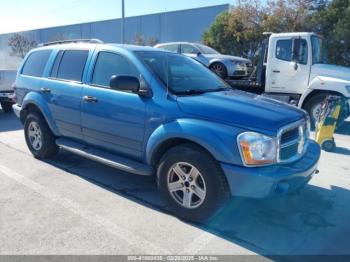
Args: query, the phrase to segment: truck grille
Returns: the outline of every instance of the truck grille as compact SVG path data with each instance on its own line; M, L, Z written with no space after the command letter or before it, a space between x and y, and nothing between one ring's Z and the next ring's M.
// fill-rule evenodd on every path
M304 148L305 148L308 137L308 133L306 121L302 121L283 128L279 135L280 139L279 162L290 162L296 160L302 156L304 152Z

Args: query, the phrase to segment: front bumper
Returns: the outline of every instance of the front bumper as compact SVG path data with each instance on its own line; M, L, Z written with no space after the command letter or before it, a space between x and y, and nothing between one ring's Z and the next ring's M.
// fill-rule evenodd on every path
M17 105L19 104L16 104L12 105L12 107L13 111L18 118L20 118L21 114L21 110L22 110L21 106Z
M320 147L316 142L310 141L307 152L305 154L301 159L292 163L261 167L244 167L231 165L222 163L221 166L227 179L230 189L231 195L238 196L256 198L261 198L291 193L303 187L312 177L317 171L317 167L321 152Z

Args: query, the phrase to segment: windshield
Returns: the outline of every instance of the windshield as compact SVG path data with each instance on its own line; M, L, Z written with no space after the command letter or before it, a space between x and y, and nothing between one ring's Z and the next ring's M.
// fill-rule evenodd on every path
M326 62L326 54L323 45L322 40L320 37L313 35L312 37L311 35L312 49L312 60L313 64L322 64Z
M203 54L220 54L220 53L213 49L207 46L199 44L196 44L196 46L200 51Z
M137 56L144 62L153 73L157 75L160 80L167 86L172 93L180 95L200 94L206 92L211 92L232 89L214 73L198 62L191 58L177 54L165 52L149 51L144 51L142 52L136 52Z

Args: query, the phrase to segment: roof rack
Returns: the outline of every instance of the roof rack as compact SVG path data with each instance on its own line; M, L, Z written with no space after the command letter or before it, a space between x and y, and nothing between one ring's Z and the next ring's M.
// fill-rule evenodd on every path
M80 42L87 43L100 44L104 44L104 42L98 39L73 39L69 40L62 40L50 42L38 44L38 47L40 47L54 45L58 44L75 43L82 43Z

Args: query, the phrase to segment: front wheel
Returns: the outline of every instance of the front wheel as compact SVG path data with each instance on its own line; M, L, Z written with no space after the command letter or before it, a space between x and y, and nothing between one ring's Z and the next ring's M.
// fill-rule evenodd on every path
M213 216L225 202L229 197L229 192L226 180L217 162L210 155L200 148L190 144L186 144L175 147L169 150L160 161L157 174L158 182L158 187L172 212L176 215L186 220L198 222L203 222Z
M310 99L305 106L305 110L309 113L311 126L314 129L322 111L322 104L325 100L327 96L327 94L317 94Z
M220 63L221 62L217 62L215 63L214 63L209 67L211 71L212 71L217 74L217 75L223 79L227 78L227 70L224 64Z

